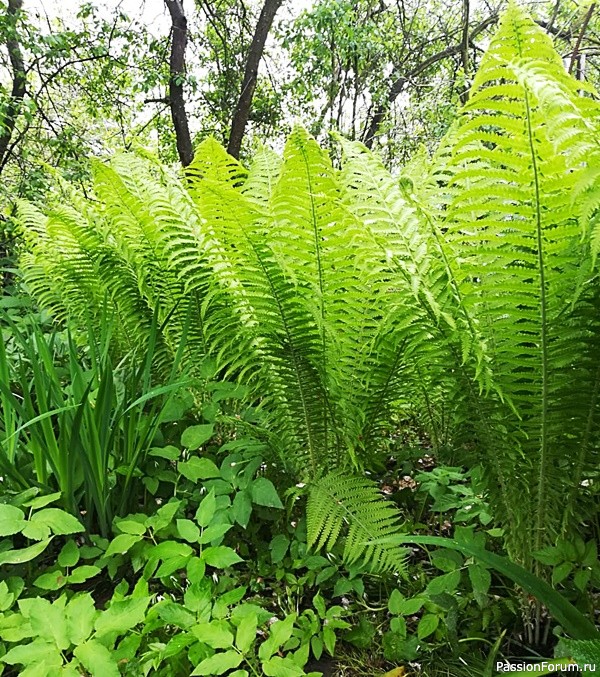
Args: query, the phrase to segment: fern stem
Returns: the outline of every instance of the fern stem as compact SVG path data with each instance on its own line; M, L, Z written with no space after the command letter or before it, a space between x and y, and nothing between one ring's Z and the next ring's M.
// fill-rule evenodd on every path
M546 286L544 252L541 209L541 200L537 159L534 144L534 137L531 119L532 115L528 88L524 86L524 98L528 139L531 156L535 196L536 237L537 241L540 291L540 301L541 323L540 332L541 362L541 393L542 401L539 464L537 486L534 545L534 550L540 550L543 545L543 539L546 502L545 484L547 479L548 453L548 379L549 375L548 352L548 330ZM536 571L540 569L540 563L536 561Z

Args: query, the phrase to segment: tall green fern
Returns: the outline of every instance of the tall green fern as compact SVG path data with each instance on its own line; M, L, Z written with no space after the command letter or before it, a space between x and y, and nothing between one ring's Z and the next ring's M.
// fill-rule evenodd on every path
M210 139L200 145L183 181L151 159L125 155L95 166L95 204L72 195L67 204L40 210L25 204L20 207L26 247L22 262L31 291L59 317L82 323L101 316L102 305L110 302L119 321L116 350L143 340L155 309L162 324L162 358L167 364L184 337L188 365L209 354L224 375L244 381L261 401L272 452L296 481L309 481L309 537L315 547L330 545L344 527L348 561L360 556L384 568L401 566L389 551L366 549L363 536L386 538L399 522L390 505L375 501L376 489L362 473L381 454L393 412L403 406L418 411L438 450L451 445L455 457L485 465L498 521L505 526L510 554L529 567L535 551L572 529L589 496L580 486L597 459L600 380L598 289L593 257L597 251L598 151L589 130L597 130L598 107L566 73L549 39L515 5L510 5L475 79L469 101L428 166L410 167L398 181L362 145L342 140L342 167L336 170L325 152L300 128L291 133L282 158L263 148L247 169Z

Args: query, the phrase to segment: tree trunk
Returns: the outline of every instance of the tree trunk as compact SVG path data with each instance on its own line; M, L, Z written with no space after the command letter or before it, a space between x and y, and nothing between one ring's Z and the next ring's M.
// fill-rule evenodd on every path
M9 101L3 118L0 122L0 168L5 167L5 160L21 106L26 92L26 76L22 52L18 37L17 26L18 18L22 5L22 0L9 0L5 17L7 38L6 43L12 70L12 89Z
M282 0L265 0L248 53L240 96L235 111L232 122L227 150L233 157L238 158L251 108L252 101L256 85L259 65L264 51L264 47L276 13L282 3Z
M169 102L176 138L176 144L181 163L185 168L193 161L193 150L183 92L183 85L185 77L185 53L187 41L187 21L183 9L182 0L165 0L172 22L172 38L170 60Z

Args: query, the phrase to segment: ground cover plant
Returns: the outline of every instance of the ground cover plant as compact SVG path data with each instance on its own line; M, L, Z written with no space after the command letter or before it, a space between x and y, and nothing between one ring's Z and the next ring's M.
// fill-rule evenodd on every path
M15 307L4 324L0 354L0 429L3 502L0 506L0 592L2 663L6 674L255 675L435 674L441 660L450 674L492 674L497 660L510 656L556 657L581 664L599 662L598 618L598 394L600 386L598 251L598 106L587 87L567 73L548 36L520 9L511 3L481 63L466 105L430 160L420 156L396 177L363 144L337 136L336 160L300 127L290 134L282 157L264 147L245 165L208 138L182 175L142 151L94 163L88 196L59 180L43 205L22 201L18 208L22 289L53 322ZM408 544L436 546L425 552Z

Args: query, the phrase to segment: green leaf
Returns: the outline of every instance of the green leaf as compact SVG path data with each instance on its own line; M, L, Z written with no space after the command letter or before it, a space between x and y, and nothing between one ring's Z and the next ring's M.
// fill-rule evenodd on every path
M20 509L14 506L6 504L0 504L0 536L8 536L20 532L27 523L24 517L24 512Z
M271 559L274 564L281 562L285 556L287 552L289 545L289 541L288 537L282 534L278 534L272 539L270 543Z
M68 540L63 546L58 556L58 564L63 567L72 567L76 565L80 558L80 554L78 546L73 540Z
M202 527L207 527L214 517L216 509L216 499L214 490L211 490L204 498L196 511L195 518L198 524Z
M14 593L10 591L5 580L0 583L0 612L4 612L10 608L14 602L16 597ZM0 638L2 634L0 629Z
M189 427L182 433L181 440L181 445L186 448L192 450L198 449L200 447L212 437L214 433L214 428L213 424L203 424Z
M491 584L491 575L488 569L477 563L473 563L468 566L469 577L473 588L474 596L478 604L482 607L485 605L487 598L487 594Z
M448 592L450 593L454 591L460 582L461 574L460 570L455 570L443 575L433 578L426 587L426 592L429 596L433 596Z
M78 645L83 643L89 637L93 630L95 621L100 612L96 610L94 600L90 593L80 593L71 598L66 607L65 612L67 627L67 634L72 644Z
M98 575L102 571L99 567L92 565L83 565L74 569L71 573L68 578L68 582L72 584L79 584L84 582Z
M38 540L36 541L44 540L50 537L51 531L47 525L30 521L29 523L28 521L22 530L22 535L31 540Z
M91 639L75 648L73 654L93 677L117 677L121 674L117 663L114 659L111 653L105 646L95 639Z
M49 527L55 535L67 535L69 534L83 532L84 528L80 522L72 515L60 509L54 508L47 508L39 511L32 516L31 521L43 524Z
M179 534L182 538L190 543L194 543L198 542L200 535L200 530L196 524L192 521L188 519L178 519L176 523Z
M204 529L199 540L199 544L207 544L220 539L231 529L233 525L224 523L222 524L215 524L211 525Z
M429 636L434 633L437 628L439 624L440 619L438 615L434 614L425 614L420 620L418 626L417 633L419 639L423 639Z
M401 604L404 599L404 597L398 589L394 589L391 594L388 601L388 609L391 614L398 615L402 614L401 608Z
M67 578L61 570L49 573L45 573L35 579L34 586L42 589L54 591L59 589L67 583Z
M66 619L64 612L64 597L60 598L55 602L51 604L48 600L38 597L34 598L19 599L18 605L21 612L29 621L34 635L45 641L54 642L59 649L64 651L68 648L70 644Z
M46 677L52 674L51 669L58 671L61 667L63 663L61 654L54 644L39 640L24 645L20 645L15 647L2 656L1 660L10 665L22 664L26 666L38 663L44 663L46 667L46 672L41 673Z
M121 519L123 520L118 520L114 523L122 533L136 535L144 535L146 531L145 525L137 521L130 519Z
M277 656L272 658L271 658L262 664L262 671L265 676L270 677L302 677L306 673L289 658L282 658Z
M421 608L425 602L425 599L422 597L414 597L416 598L404 599L397 602L396 606L399 614L404 615L402 616L416 614Z
M243 560L231 547L224 546L207 547L201 554L202 560L206 562L207 565L217 568L224 568L243 561Z
M98 639L107 635L118 634L123 634L144 621L146 609L151 599L150 597L141 597L111 603L110 607L99 616L95 623L95 628Z
M191 632L202 642L209 645L212 649L227 649L232 647L234 643L234 637L227 622L221 621L213 621L206 623L199 624L191 628Z
M177 465L177 469L179 473L192 482L196 483L198 480L202 480L220 477L220 472L217 466L210 459L197 457L192 457L189 461L183 462L179 462Z
M571 573L573 569L573 565L569 562L564 562L553 569L552 575L552 581L553 585L557 585L567 578Z
M234 521L244 528L246 528L249 522L252 511L252 506L251 495L246 491L240 491L234 496L232 507L232 514Z
M293 613L287 615L284 619L274 622L269 629L269 637L260 645L258 654L261 661L265 661L278 651L279 647L286 643L292 635L297 614Z
M239 666L243 659L243 655L233 650L222 653L218 653L202 661L194 670L191 675L220 675Z
M592 622L547 583L506 558L465 542L459 542L454 539L434 536L423 536L401 535L386 540L397 543L412 543L439 546L457 550L476 559L512 580L547 606L550 612L564 627L568 627L572 636L577 639L593 639L597 637L597 630Z
M153 448L149 450L148 455L153 457L164 458L172 461L178 459L181 455L181 450L176 447L170 445L165 447L159 448Z
M33 510L37 510L46 506L60 499L62 492L59 491L54 493L42 496L37 497L25 503L24 506L32 509Z
M119 554L124 554L129 551L130 548L137 543L142 540L142 536L133 534L119 534L112 540L107 549L105 555L107 557L113 556Z
M257 625L257 618L256 614L249 614L243 617L237 629L236 636L236 646L244 654L248 652L256 639Z
M259 477L251 484L251 491L252 501L256 504L268 507L283 509L283 505L273 484L271 481L263 477Z
M0 553L0 565L9 564L22 564L32 560L44 551L51 542L52 538L50 538L23 549L5 551Z

